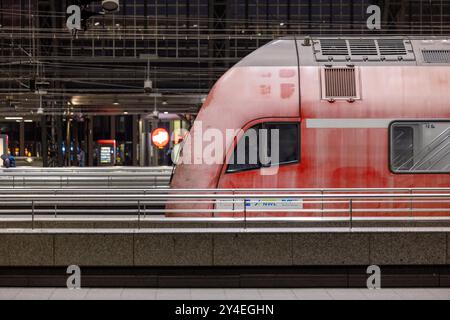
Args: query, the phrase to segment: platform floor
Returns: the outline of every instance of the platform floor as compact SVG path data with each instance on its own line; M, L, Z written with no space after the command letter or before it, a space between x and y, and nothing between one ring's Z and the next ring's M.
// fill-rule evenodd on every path
M70 290L62 288L0 288L0 300L67 300L71 299L78 300L380 300L450 300L450 289L383 289L379 290L357 289L90 289Z

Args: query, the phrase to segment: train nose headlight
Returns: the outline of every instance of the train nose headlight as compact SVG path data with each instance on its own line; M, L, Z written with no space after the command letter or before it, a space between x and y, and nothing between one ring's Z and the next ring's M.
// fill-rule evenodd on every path
M105 11L110 12L117 11L119 8L119 0L106 0L102 1L102 6Z

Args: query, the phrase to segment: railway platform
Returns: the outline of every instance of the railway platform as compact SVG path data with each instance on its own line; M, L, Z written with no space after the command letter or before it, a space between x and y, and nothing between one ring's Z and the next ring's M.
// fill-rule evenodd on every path
M450 289L420 289L414 288L369 290L365 289L251 289L131 289L127 288L109 289L99 288L72 290L61 288L0 288L0 300L6 299L11 300L201 300L299 300L450 300Z
M1 189L2 211L0 219L0 285L33 286L64 286L67 276L64 269L74 264L84 270L85 281L91 287L121 283L125 286L143 286L156 287L191 286L248 288L257 284L272 287L309 287L314 286L365 287L367 278L367 266L378 266L384 271L384 284L388 286L450 287L450 219L448 215L449 194L447 189L341 189L297 190L280 189L226 190L120 189L39 188L35 189ZM282 209L293 216L264 216L281 209L272 206L260 208L251 204L282 201L288 197L293 204L301 201L303 207L286 207ZM226 204L221 207L203 207L213 203ZM189 207L194 202L203 206L196 209ZM169 206L175 203L178 207L174 210ZM422 215L430 210L434 215ZM189 208L183 211L182 206L187 204ZM329 206L337 202L341 207ZM175 218L167 214L178 214Z

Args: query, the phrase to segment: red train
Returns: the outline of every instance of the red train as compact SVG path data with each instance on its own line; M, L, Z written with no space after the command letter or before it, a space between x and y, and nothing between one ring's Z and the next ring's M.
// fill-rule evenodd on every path
M252 53L231 69L217 82L200 111L181 154L181 162L177 167L171 183L173 189L284 188L450 188L450 40L442 38L417 39L404 37L330 38L306 38L276 40ZM268 138L274 129L279 133L279 156L275 164L262 161L259 148L268 140L259 134L252 140L245 133L251 129L257 133L264 129ZM223 133L222 141L214 143L223 147L223 152L212 152L215 159L223 159L212 163L199 158L210 152L207 142L212 143L211 136L205 137L212 128ZM240 145L258 154L256 162L249 153L236 164L236 155ZM231 139L227 133L231 129L237 133Z

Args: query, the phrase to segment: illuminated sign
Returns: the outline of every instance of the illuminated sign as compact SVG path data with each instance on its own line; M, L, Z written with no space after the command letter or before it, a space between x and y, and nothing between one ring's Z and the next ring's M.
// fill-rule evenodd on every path
M103 164L111 164L111 158L112 148L108 146L106 147L101 147L100 150L100 163Z
M156 147L161 149L167 146L170 141L170 137L168 132L166 129L162 128L159 128L154 130L151 136L151 140L152 142Z

